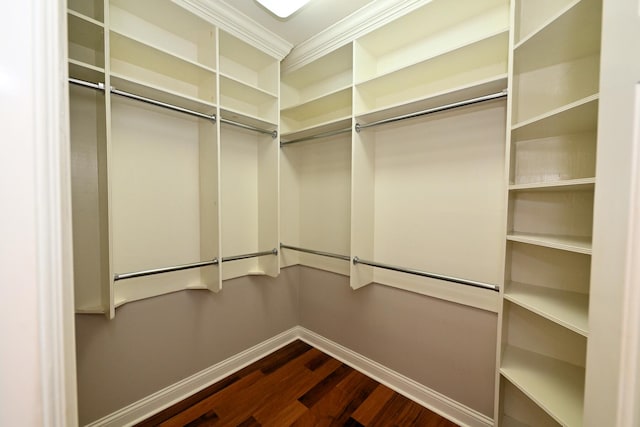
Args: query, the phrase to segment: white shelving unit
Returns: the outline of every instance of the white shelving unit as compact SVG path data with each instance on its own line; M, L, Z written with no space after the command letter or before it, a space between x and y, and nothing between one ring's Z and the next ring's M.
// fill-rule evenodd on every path
M502 341L498 364L500 375L500 396L496 417L502 425L549 425L582 426L586 347L588 335L589 280L591 264L594 190L597 183L595 173L598 97L601 3L597 0L557 1L516 0L512 6L512 48L513 62L510 104L510 126L508 150L510 160L508 193L509 199L504 299L501 319Z
M221 148L221 167L220 171L221 189L220 203L222 219L221 240L223 257L260 252L270 251L279 247L279 214L278 210L279 190L279 148L278 139L269 134L257 132L228 124L222 123L220 128ZM247 43L225 32L220 31L219 49L220 53L220 118L261 129L266 132L277 131L279 119L279 61ZM222 280L250 274L265 274L276 277L279 273L279 257L270 255L225 263L222 267Z

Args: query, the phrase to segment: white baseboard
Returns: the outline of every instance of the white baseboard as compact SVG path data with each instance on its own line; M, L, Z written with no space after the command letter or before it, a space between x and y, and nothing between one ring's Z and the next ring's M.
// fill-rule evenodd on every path
M88 425L88 427L114 427L129 426L141 421L173 405L258 360L297 339L301 340L326 353L410 399L454 422L462 426L475 427L490 427L494 425L492 419L478 412L353 351L304 328L297 326L172 385L115 412Z
M143 420L179 402L230 375L299 338L297 327L282 333L193 375L121 409L88 425L88 427L115 427L130 426Z

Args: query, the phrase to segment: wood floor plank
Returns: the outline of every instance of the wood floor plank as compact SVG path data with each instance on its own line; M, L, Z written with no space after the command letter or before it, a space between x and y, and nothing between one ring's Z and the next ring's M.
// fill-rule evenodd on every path
M155 426L222 427L285 427L289 426L304 427L340 426L355 427L401 426L438 427L451 427L456 425L337 360L301 341L295 341L228 377L138 424L143 427Z
M361 424L366 426L366 425L370 424L379 412L395 393L394 391L384 385L379 384L358 409L353 413L352 418Z

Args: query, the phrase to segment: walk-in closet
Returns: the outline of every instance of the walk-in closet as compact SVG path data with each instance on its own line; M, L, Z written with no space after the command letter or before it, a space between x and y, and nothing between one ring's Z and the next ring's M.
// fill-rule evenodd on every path
M306 39L292 43L269 28L307 19L322 0L313 0L290 18L275 19L255 1L175 0L67 0L69 118L78 407L80 425L114 426L135 424L294 341L304 341L460 426L596 426L618 398L611 371L622 369L623 333L603 334L604 324L614 328L633 309L607 302L607 288L618 301L632 288L613 254L625 257L629 206L633 189L632 168L615 163L634 159L632 143L615 140L612 122L632 118L613 114L622 97L614 82L622 59L613 47L623 6L610 0L367 0ZM640 67L638 58L629 61L628 73ZM598 369L609 358L610 372ZM607 339L615 350L605 353Z

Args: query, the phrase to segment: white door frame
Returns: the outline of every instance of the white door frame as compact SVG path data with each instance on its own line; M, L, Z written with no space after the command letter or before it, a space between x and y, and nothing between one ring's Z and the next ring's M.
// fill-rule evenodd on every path
M0 303L0 425L73 427L77 425L77 411L70 192L66 20L66 0L22 0L3 3L0 18L0 109L2 124L0 167Z

